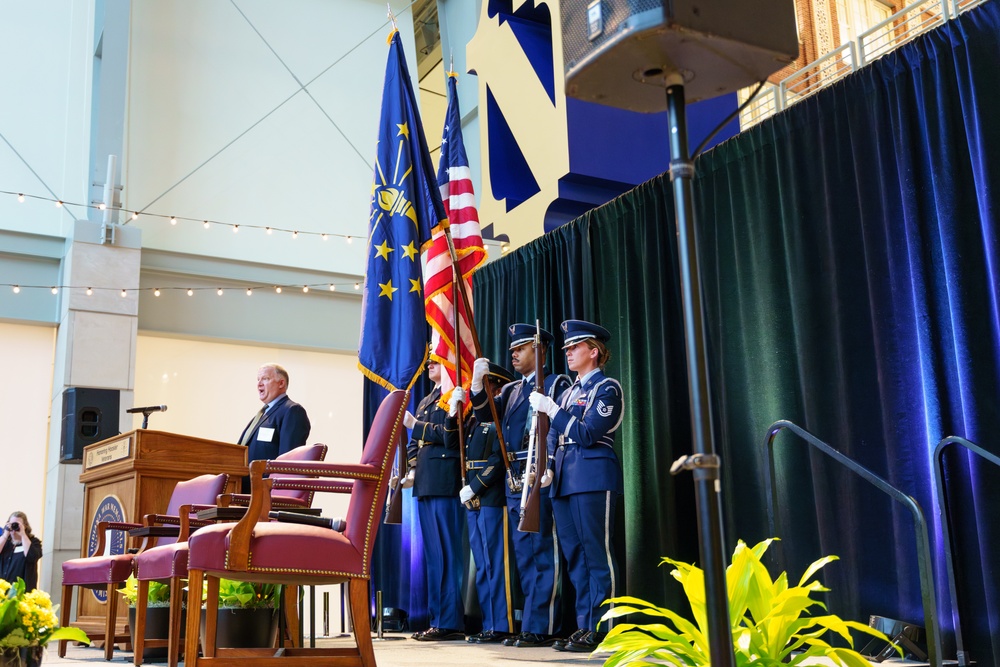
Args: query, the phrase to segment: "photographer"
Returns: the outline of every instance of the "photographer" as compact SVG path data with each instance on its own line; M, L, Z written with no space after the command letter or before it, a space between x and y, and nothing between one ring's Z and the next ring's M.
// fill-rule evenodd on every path
M30 525L25 514L19 511L11 514L0 536L0 578L13 583L20 577L25 581L26 591L34 590L37 586L38 576L38 562L42 555L42 545L40 540L32 534Z

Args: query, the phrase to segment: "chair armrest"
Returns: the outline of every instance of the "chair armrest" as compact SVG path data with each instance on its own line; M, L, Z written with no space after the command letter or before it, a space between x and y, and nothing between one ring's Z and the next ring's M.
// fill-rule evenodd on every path
M113 530L128 531L137 528L143 527L143 525L138 523L124 522L116 522L102 521L98 523L97 529L98 543L96 548L93 553L97 554L101 554L105 553L106 541L106 536L109 530Z
M354 483L325 479L293 478L280 478L272 480L272 490L278 490L283 489L333 493L351 493ZM276 506L281 504L282 496L272 493L272 505Z
M296 474L314 477L328 477L350 479L357 479L375 481L379 476L379 468L369 464L356 464L298 461L286 461L272 460L266 462L264 473L271 474Z

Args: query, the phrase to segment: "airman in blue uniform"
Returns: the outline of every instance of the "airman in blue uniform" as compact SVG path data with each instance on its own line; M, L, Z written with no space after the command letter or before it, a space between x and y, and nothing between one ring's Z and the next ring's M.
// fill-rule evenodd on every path
M551 416L548 446L555 454L554 463L543 484L549 483L558 538L566 558L569 577L576 591L575 607L578 630L567 640L554 643L556 650L591 653L606 633L597 631L603 602L617 594L618 569L613 549L616 505L623 490L622 470L614 448L614 433L622 422L624 403L620 384L602 372L611 355L606 346L611 334L599 325L579 320L566 320L561 326L564 336L564 347L569 368L578 374L575 383L557 399L534 394L529 398L533 408Z
M553 518L550 499L542 493L539 509L540 527L538 534L511 530L520 583L525 598L520 635L503 640L504 645L522 647L550 646L558 639L555 634L559 624L560 553ZM496 405L502 432L516 479L522 480L524 472L531 425L529 395L535 392L535 353L532 346L536 325L517 323L508 328L512 366L523 378L502 387ZM477 359L474 366L471 397L476 416L481 422L493 421L482 382L490 367L487 359ZM508 519L515 526L519 523L521 492L505 485ZM544 377L545 396L556 397L569 386L569 377L551 374ZM541 330L543 352L554 340L549 332Z
M441 396L440 384L442 369L437 361L429 361L427 373L436 386L419 404L415 416L407 412L403 424L412 431L407 450L409 473L401 486L413 486L424 549L424 560L426 568L430 629L414 634L413 638L422 641L443 641L464 639L464 611L461 585L464 568L462 543L464 511L458 499L462 484L457 437L450 438L445 424L448 413L437 404Z
M459 494L461 502L465 505L470 544L476 568L475 580L483 622L482 631L468 638L469 643L492 643L501 641L511 634L514 628L511 581L513 570L513 555L511 551L510 522L506 509L505 468L497 441L495 423L481 422L471 413L465 423L466 451L466 469L465 484ZM448 437L458 438L457 404L466 400L460 387L454 390L451 402L452 408L446 423ZM496 391L514 379L510 371L490 362L488 375L491 381L491 387Z

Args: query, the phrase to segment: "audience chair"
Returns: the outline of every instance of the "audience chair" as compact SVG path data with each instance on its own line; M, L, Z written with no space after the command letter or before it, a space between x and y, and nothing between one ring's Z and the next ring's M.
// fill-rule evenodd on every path
M118 600L117 589L125 584L133 569L135 555L131 553L112 555L104 555L106 537L108 530L127 530L163 523L164 517L178 517L182 506L212 502L225 488L228 481L228 474L215 475L203 475L190 480L178 482L173 490L164 515L147 515L142 523L112 522L99 522L98 527L99 542L94 556L68 560L62 564L62 597L60 613L60 623L62 627L69 626L73 588L104 589L107 593L105 628L104 635L93 635L90 639L104 639L105 660L111 660L116 641L128 642L128 634L116 635ZM58 646L58 657L65 657L67 641L62 639ZM170 541L177 538L165 537L159 541ZM148 541L143 544L144 549Z
M251 463L251 504L245 516L237 524L218 524L197 530L189 539L189 590L200 590L207 581L207 608L191 606L186 613L185 667L253 667L253 663L274 667L284 662L291 667L330 665L375 667L371 636L368 586L373 546L383 513L395 447L399 439L408 392L394 391L382 402L371 427L360 463L352 464L264 461ZM356 648L334 648L225 649L215 647L219 578L295 586L348 583ZM297 474L318 477L297 482L318 492L338 492L346 479L352 484L344 531L297 523L267 521L270 504L269 488L278 482L263 478L265 474L276 475ZM202 613L206 614L206 634L201 657L198 653L198 636Z
M138 582L138 593L134 649L134 665L142 664L143 649L166 646L168 650L168 667L177 667L180 657L180 633L182 620L184 580L188 577L188 542L192 525L196 529L213 523L190 519L191 513L207 506L189 506L180 507L180 535L174 543L151 548L137 555L135 559L135 575ZM148 590L151 581L170 584L169 630L167 638L146 640L144 636L147 612ZM327 445L314 444L299 447L277 457L276 461L321 461L326 457ZM280 496L272 495L272 504L290 508L311 506L314 492L296 489ZM219 494L219 500L230 496L239 497L243 494ZM291 483L297 476L284 476Z

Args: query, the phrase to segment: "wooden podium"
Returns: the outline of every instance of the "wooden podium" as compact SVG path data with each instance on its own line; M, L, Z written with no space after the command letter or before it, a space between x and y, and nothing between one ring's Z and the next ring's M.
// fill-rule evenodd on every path
M80 482L84 484L84 519L81 550L81 557L91 556L97 545L96 526L101 521L120 521L141 523L145 514L164 513L176 483L205 474L228 473L231 477L227 491L238 492L241 477L248 474L246 446L151 430L138 429L84 447ZM75 624L87 632L104 633L106 591L79 589ZM113 531L109 534L110 554L124 554L129 547L136 547L122 531ZM117 633L127 634L128 605L119 604Z

